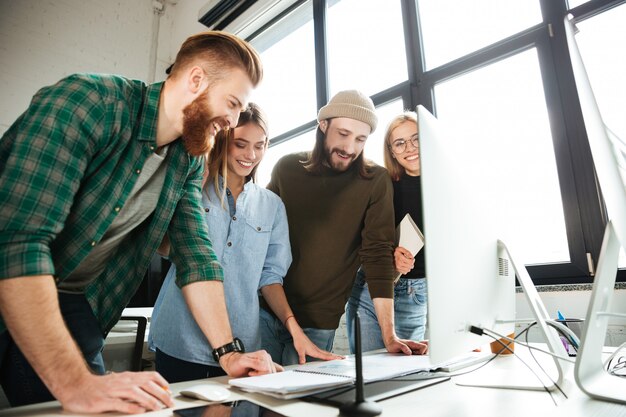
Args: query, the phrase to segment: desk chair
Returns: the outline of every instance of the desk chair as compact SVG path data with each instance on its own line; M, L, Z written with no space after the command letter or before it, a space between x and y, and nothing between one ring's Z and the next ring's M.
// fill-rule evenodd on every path
M145 335L148 319L143 316L122 316L119 321L137 321L137 326L136 337L133 349L132 354L130 365L130 371L143 371L143 366L142 359Z
M105 341L104 349L102 353L107 371L114 371L118 372L129 371L140 371L144 369L144 363L143 356L146 332L148 325L149 317L143 314L130 312L126 312L120 319L118 323L108 335Z

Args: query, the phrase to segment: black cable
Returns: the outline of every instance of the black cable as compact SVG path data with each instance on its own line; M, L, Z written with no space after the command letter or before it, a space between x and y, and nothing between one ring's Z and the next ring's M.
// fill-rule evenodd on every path
M539 362L537 358L536 358L532 349L529 350L531 356L535 362L544 373L546 376L561 393L567 400L569 398L568 397L564 391L563 391L556 381L554 381L544 368L542 366ZM528 337L529 335L527 330L526 332L525 338L525 342L528 346L529 342ZM533 322L532 324L528 326L528 330L533 326L537 324L537 322Z
M553 384L561 393L566 399L568 398L567 394L563 391L556 381L554 381L541 365L538 360L535 356L532 348L529 347L530 353L535 362ZM530 329L534 326L538 324L536 320L530 324L514 338L516 339L525 333L525 342L527 345L530 343L528 339L528 333ZM576 344L567 334L562 332L558 327L553 327L559 334L567 338L569 342L576 351L577 352Z
M549 395L552 400L557 407L558 405L552 394L546 385L545 385L540 377L534 369L529 365L507 345L506 345L499 339L501 339L500 335L496 336L488 333L495 333L488 329L482 329L484 334L492 338L503 346L507 350L523 363L535 376L541 384L543 388ZM540 369L547 375L546 371L539 365Z

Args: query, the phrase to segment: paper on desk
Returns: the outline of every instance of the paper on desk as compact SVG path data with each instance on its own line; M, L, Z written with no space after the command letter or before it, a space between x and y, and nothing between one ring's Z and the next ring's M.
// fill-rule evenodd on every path
M340 375L325 374L320 372L303 372L295 370L288 370L286 371L258 376L239 378L229 380L229 384L247 391L263 393L283 397L288 394L300 393L304 396L309 394L322 388L330 388L352 384L352 378Z
M355 356L351 355L344 359L325 361L317 361L294 367L287 371L259 376L231 379L228 384L248 391L261 393L284 399L301 397L332 388L353 384L356 378ZM430 369L431 365L427 356L384 353L364 355L362 359L364 381L368 382L387 379Z
M418 355L407 355L400 353L394 353L382 352L380 353L364 355L362 358L362 365L364 382L369 382L386 379L417 372L430 370L432 366L428 356ZM311 362L297 367L295 369L302 372L318 372L326 374L339 375L356 380L356 367L355 358L352 354L343 359Z

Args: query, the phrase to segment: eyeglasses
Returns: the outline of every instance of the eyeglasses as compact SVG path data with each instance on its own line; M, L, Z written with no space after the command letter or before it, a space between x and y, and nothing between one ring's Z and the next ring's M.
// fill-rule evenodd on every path
M413 148L419 149L419 135L416 133L408 139L401 138L394 141L388 146L391 151L396 154L401 154L405 152L407 148L407 144L410 142Z

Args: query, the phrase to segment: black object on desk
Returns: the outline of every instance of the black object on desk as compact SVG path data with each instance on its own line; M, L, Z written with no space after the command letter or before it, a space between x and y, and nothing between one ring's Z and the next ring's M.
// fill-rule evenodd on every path
M340 414L347 416L362 417L379 416L382 412L382 408L374 402L366 400L364 397L364 386L362 364L362 349L361 342L360 319L359 314L357 310L355 318L355 346L356 350L355 354L356 370L356 397L354 402L346 403L339 407Z

